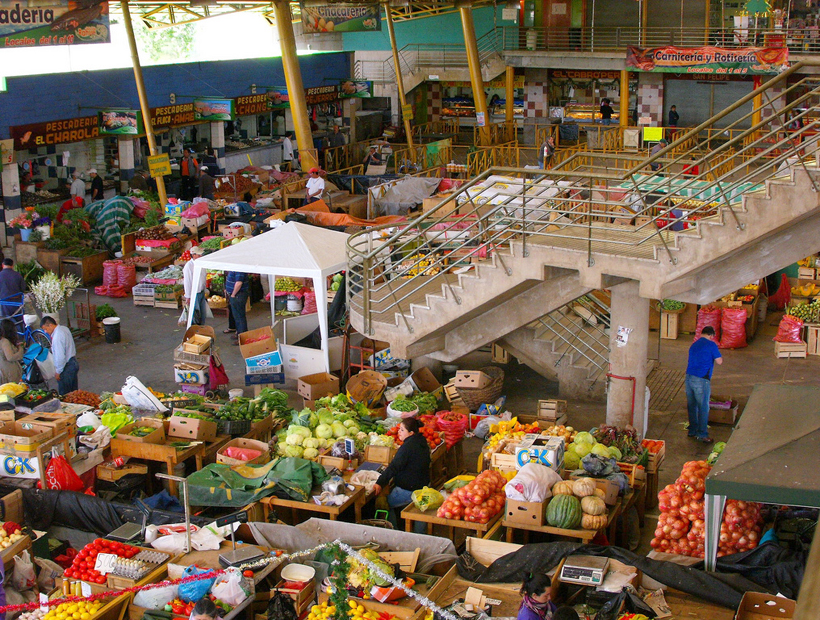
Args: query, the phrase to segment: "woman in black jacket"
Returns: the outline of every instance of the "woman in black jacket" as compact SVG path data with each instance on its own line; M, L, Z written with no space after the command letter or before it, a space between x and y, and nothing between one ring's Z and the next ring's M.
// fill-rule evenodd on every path
M420 432L420 422L415 418L404 418L399 425L398 436L403 442L392 461L378 479L374 489L377 495L381 494L382 489L393 480L394 486L387 498L390 509L390 521L397 528L397 520L395 509L405 506L412 502L412 492L430 484L430 450L426 439ZM422 522L416 522L417 533L424 533L426 529L426 524Z

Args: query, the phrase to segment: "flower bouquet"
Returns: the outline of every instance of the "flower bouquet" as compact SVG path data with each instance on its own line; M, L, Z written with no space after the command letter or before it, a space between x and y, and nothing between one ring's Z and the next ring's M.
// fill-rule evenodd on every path
M10 226L20 230L21 238L24 241L28 241L31 231L35 226L40 217L35 211L25 211L24 212L12 219L8 224Z
M52 272L48 272L35 283L31 287L31 291L34 297L37 308L42 312L48 314L57 314L65 306L67 298L71 296L76 288L81 286L80 280L74 275L66 275L59 277Z

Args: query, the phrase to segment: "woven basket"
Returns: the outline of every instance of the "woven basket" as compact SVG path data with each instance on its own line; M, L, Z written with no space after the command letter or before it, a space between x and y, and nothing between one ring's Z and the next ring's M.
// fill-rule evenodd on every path
M459 395L466 405L472 411L476 411L482 404L493 403L499 398L503 390L503 384L505 375L503 369L493 366L480 368L480 371L491 377L491 382L483 388L478 389L466 388L456 388Z

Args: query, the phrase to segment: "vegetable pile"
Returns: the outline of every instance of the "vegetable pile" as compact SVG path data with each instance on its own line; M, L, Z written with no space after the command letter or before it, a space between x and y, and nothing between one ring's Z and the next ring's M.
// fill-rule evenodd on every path
M681 474L673 484L668 485L658 495L661 512L651 545L658 551L695 557L704 557L705 539L704 503L705 479L712 467L704 461L690 461L685 464ZM721 525L718 553L719 557L753 549L758 545L762 528L759 503L728 500Z
M576 434L573 442L566 447L564 460L566 469L575 469L579 467L581 460L588 454L594 454L604 458L613 458L619 462L638 464L645 464L648 456L635 429L629 425L622 430L616 427L603 424L589 432L580 432Z
M297 292L301 290L302 286L290 277L282 277L276 279L275 287L275 291L284 292Z
M488 523L491 519L504 510L506 499L503 488L507 481L500 473L493 471L484 471L466 485L454 491L444 502L437 512L437 517L481 523Z
M425 438L431 451L435 450L442 442L439 432L435 430L435 424L425 422L424 425L420 427L420 432ZM401 446L403 442L398 437L399 425L395 425L387 431L386 435L394 440L396 446Z
M604 492L596 486L595 480L587 477L574 480L562 481L555 484L552 489L553 497L547 506L546 517L547 523L552 526L564 529L577 529L580 525L582 529L597 530L606 527L608 522L607 509L604 499Z
M96 408L100 405L100 399L98 395L92 392L81 390L75 390L61 397L62 402L85 405Z
M277 453L281 456L299 457L314 461L319 456L319 450L331 446L340 439L353 438L356 442L357 450L363 450L371 438L360 427L358 415L370 414L368 409L360 404L353 406L345 395L340 394L333 397L327 397L317 400L315 412L306 408L301 411L293 413L290 426L278 433ZM379 428L371 424L368 416L368 428Z

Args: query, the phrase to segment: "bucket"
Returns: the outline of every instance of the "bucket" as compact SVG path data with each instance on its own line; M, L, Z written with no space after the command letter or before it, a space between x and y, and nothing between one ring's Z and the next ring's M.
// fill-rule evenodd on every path
M242 397L244 394L244 389L240 389L236 388L238 389L232 389L228 391L229 399L232 400Z
M287 295L276 295L274 298L274 311L278 313L278 312L282 312L287 310Z
M121 339L120 324L120 317L110 317L103 319L103 323L106 343L119 343Z
M301 313L303 308L303 301L300 296L292 295L287 295L287 312L297 312Z

